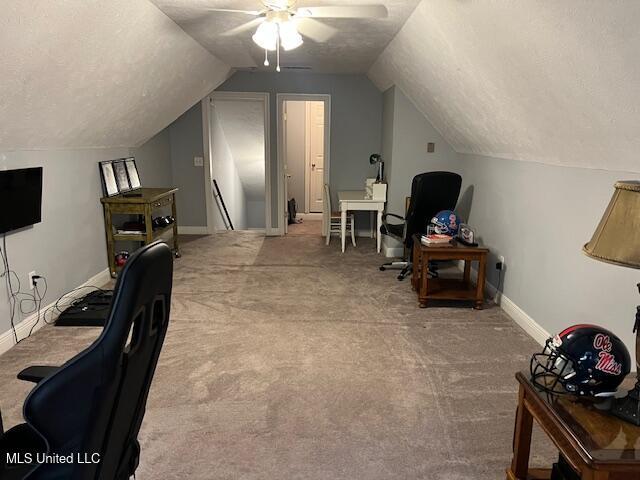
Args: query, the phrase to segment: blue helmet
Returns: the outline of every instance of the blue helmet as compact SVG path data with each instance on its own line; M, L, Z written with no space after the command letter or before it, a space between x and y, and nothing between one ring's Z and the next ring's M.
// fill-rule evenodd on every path
M448 235L453 237L457 236L460 225L462 221L458 215L454 211L448 210L443 210L431 219L431 224L435 226L435 231L439 234Z

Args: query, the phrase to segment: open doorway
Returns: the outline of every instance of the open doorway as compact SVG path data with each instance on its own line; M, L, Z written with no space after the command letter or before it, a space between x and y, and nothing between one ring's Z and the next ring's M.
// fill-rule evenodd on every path
M292 235L305 235L320 236L324 235L325 209L325 185L329 180L328 170L329 156L329 96L313 95L281 95L281 110L282 156L286 204L285 209L287 215L285 233Z
M268 166L268 96L260 94L233 94L216 92L211 96L209 112L210 138L210 167L212 200L211 219L215 231L234 230L253 230L264 233L269 220L268 178L266 174Z

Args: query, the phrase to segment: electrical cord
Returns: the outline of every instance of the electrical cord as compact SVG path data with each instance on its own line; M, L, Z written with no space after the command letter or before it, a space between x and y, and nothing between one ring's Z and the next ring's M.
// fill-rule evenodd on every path
M58 315L68 308L78 303L85 295L80 298L73 294L85 289L92 289L87 293L96 292L106 292L103 288L92 285L86 285L75 288L65 293L57 299L55 303L43 311L42 305L48 290L48 281L43 275L33 275L34 295L20 291L22 287L19 277L16 272L11 269L6 244L6 235L3 235L0 251L0 258L2 262L0 278L4 278L9 305L10 323L16 345L31 335L41 320L48 325L53 324ZM29 330L28 335L21 339L18 338L16 326L16 315L18 311L24 316L36 313L36 320ZM40 281L44 282L44 291L40 291ZM24 306L28 303L33 306L30 310ZM111 308L105 304L104 309Z
M6 234L4 234L2 240L2 246L0 249L0 254L3 270L0 277L5 279L5 284L9 305L10 323L14 338L16 344L29 337L40 320L40 312L48 287L47 281L45 277L36 275L33 278L35 294L22 292L22 286L19 277L15 271L11 269L9 259L6 243ZM24 316L37 312L36 322L31 328L27 336L21 339L18 338L16 326L16 315L18 311ZM38 284L38 280L43 280L45 287L44 291L41 295ZM26 301L30 303L34 306L30 310L25 308Z

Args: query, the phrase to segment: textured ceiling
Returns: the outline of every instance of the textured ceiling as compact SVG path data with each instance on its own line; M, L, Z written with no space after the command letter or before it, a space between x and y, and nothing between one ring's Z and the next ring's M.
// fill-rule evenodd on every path
M218 117L246 195L249 200L263 200L265 193L264 122L264 104L260 101L214 100L214 110Z
M640 172L640 28L640 2L633 0L605 1L567 0L563 1L529 0L494 2L475 0L423 0L402 29L369 71L369 77L383 90L395 84L409 96L457 151L552 164Z
M0 62L2 66L0 96L0 149L136 146L166 126L225 79L229 68L203 48L147 0L56 0L21 0L4 2L0 26Z
M365 73L402 26L420 0L300 0L297 6L304 6L374 4L385 4L389 11L389 19L323 19L322 22L338 29L338 33L326 43L319 44L305 38L305 44L292 52L283 52L282 64L286 66L305 66L312 67L314 71L325 73ZM206 7L258 10L261 6L260 0L151 0L195 39L229 65L233 67L256 67L263 69L264 52L250 40L255 29L229 37L220 34L249 21L253 18L243 14L212 12L207 12Z

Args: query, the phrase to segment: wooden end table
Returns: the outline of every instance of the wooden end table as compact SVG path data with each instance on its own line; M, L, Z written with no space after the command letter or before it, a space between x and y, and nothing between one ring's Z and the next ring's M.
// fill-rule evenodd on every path
M528 372L518 372L516 378L520 384L518 407L515 425L512 462L506 476L507 480L545 480L550 478L551 469L528 469L533 420L535 420L576 472L581 475L582 480L640 480L640 428L598 410L591 405L569 401L567 397L557 396L551 397L531 383ZM629 377L634 382L635 375Z
M470 247L456 242L446 245L440 245L426 246L421 243L419 234L413 236L413 266L412 285L418 294L420 308L426 308L429 300L463 300L474 301L474 309L482 309L484 301L484 290L486 274L486 264L488 249L480 247ZM462 279L454 279L428 278L428 266L430 261L445 261L447 260L461 260L465 262L464 274ZM474 260L478 262L478 274L477 283L474 287L471 281L471 264Z

